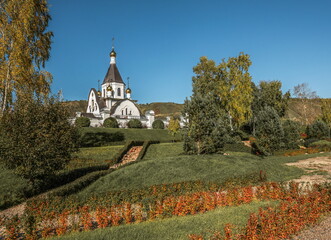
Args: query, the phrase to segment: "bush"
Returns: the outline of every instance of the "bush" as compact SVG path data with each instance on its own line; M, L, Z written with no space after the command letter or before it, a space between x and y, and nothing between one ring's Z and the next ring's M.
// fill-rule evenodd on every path
M331 142L325 140L322 140L314 142L309 146L317 148L323 151L331 151Z
M78 136L77 129L68 122L69 111L63 104L56 99L52 98L45 98L41 99L32 99L24 101L17 101L12 110L6 111L0 119L0 157L4 162L6 167L15 171L15 173L28 180L32 187L37 191L45 181L47 179L58 171L64 168L71 158L71 153L77 150L77 140Z
M284 136L283 140L285 149L294 149L298 148L300 137L300 124L297 122L289 120L287 120L283 122L282 125L284 132Z
M105 119L103 123L103 126L107 128L119 128L119 125L116 119L112 117L108 117L110 118Z
M328 125L324 122L320 120L318 120L316 121L310 125L308 125L306 129L306 133L308 138L314 138L321 139L324 137L328 137L329 133L329 129Z
M79 138L79 143L80 147L94 147L103 146L108 144L112 142L116 142L123 141L124 139L124 134L121 132L115 132L111 133L105 132L82 132Z
M155 129L164 129L164 125L163 121L158 119L159 120L155 120L152 125L152 128Z
M142 124L140 120L136 119L131 119L127 124L128 128L142 128Z
M89 127L90 125L90 119L86 117L78 117L77 119L76 117L75 124L77 127Z
M270 155L274 152L285 147L283 141L284 137L284 133L280 119L275 109L271 107L266 107L261 111L260 111L257 117L256 126L256 135L257 139L253 146L258 153L265 155Z

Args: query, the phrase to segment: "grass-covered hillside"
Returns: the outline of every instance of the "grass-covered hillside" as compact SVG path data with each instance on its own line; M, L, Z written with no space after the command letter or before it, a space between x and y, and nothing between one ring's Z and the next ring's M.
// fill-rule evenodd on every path
M251 181L256 181L259 177L260 170L265 171L267 176L267 181L285 181L299 177L304 174L304 171L298 168L284 165L287 162L291 162L310 157L316 155L304 155L293 157L285 157L275 156L263 158L246 153L231 153L227 156L218 154L206 155L184 155L182 152L182 143L164 143L162 144L155 144L151 145L142 161L136 163L118 170L101 178L89 186L78 194L79 198L88 198L96 194L115 190L130 189L137 189L153 185L171 183L200 180L206 182L213 182L221 184L234 181L243 183Z

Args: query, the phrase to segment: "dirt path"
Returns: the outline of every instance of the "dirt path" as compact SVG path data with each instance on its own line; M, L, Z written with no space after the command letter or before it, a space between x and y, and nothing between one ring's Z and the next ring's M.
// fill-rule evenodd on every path
M314 183L318 183L331 182L331 156L323 156L321 157L311 158L292 163L288 163L285 165L291 166L295 166L303 169L310 175L305 175L298 179L293 180L296 182L310 183L310 184ZM306 229L296 236L291 239L296 240L331 240L331 215L325 217L321 222L311 227Z

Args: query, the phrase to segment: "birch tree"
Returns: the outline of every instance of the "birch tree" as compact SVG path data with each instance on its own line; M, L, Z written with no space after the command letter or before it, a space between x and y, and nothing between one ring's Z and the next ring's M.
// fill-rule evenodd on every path
M50 57L51 40L53 33L47 30L48 23L51 18L49 14L48 6L46 0L0 0L0 115L13 104L13 99L23 98L24 99L33 97L35 95L48 94L50 89L50 84L52 79L51 74L43 70L45 63Z

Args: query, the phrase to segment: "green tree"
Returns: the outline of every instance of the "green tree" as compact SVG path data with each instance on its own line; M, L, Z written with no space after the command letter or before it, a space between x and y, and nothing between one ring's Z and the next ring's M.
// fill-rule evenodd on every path
M257 117L256 126L256 135L257 139L255 145L255 146L259 152L265 155L270 155L274 152L285 147L283 141L284 137L284 133L281 122L276 110L271 107L267 106L264 109L260 111Z
M119 125L116 119L112 117L108 117L110 118L105 119L103 125L104 127L109 128L119 128Z
M197 93L192 95L190 100L185 100L183 113L186 118L186 125L184 131L184 150L186 153L197 154L205 154L219 152L222 150L227 139L229 128L228 130L229 123L228 118L224 111L221 112L219 98L210 95L202 97L201 94Z
M13 169L19 175L28 180L35 187L44 182L46 178L56 173L56 171L63 169L66 164L70 161L72 152L76 150L78 136L76 128L68 123L69 111L62 104L53 98L46 98L42 99L24 101L20 100L15 102L12 110L6 110L0 120L0 158L9 169Z
M280 117L284 117L287 110L290 97L290 93L289 91L284 94L283 94L281 89L282 85L283 84L279 81L261 81L257 87L254 87L254 99L252 103L252 109L255 114L262 110L264 107L268 106L274 108L277 112L277 113Z
M173 137L173 142L175 139L175 135L179 132L180 128L180 124L178 119L173 117L173 115L170 119L168 127L168 130Z
M299 123L291 120L286 120L282 123L282 127L284 132L284 136L283 140L284 146L286 149L294 149L298 148L300 139L300 131L301 127Z
M321 100L321 119L330 126L331 126L331 99L325 99Z
M319 120L317 120L311 124L307 126L306 131L307 137L310 138L321 139L324 137L328 137L329 135L329 128L327 124L323 121Z
M13 102L13 97L20 99L32 98L36 94L38 95L43 94L48 95L50 88L50 84L52 79L51 74L41 69L49 58L50 54L51 39L53 35L51 31L46 31L50 17L46 0L2 0L0 10L0 116Z
M164 129L164 124L162 120L158 119L154 121L152 125L153 129Z
M248 71L252 63L248 54L240 53L238 57L230 57L227 61L223 60L217 68L216 80L218 83L218 94L221 100L223 108L224 108L229 116L230 122L230 126L232 130L234 126L238 127L251 118L251 104L253 100L253 93L251 77Z

